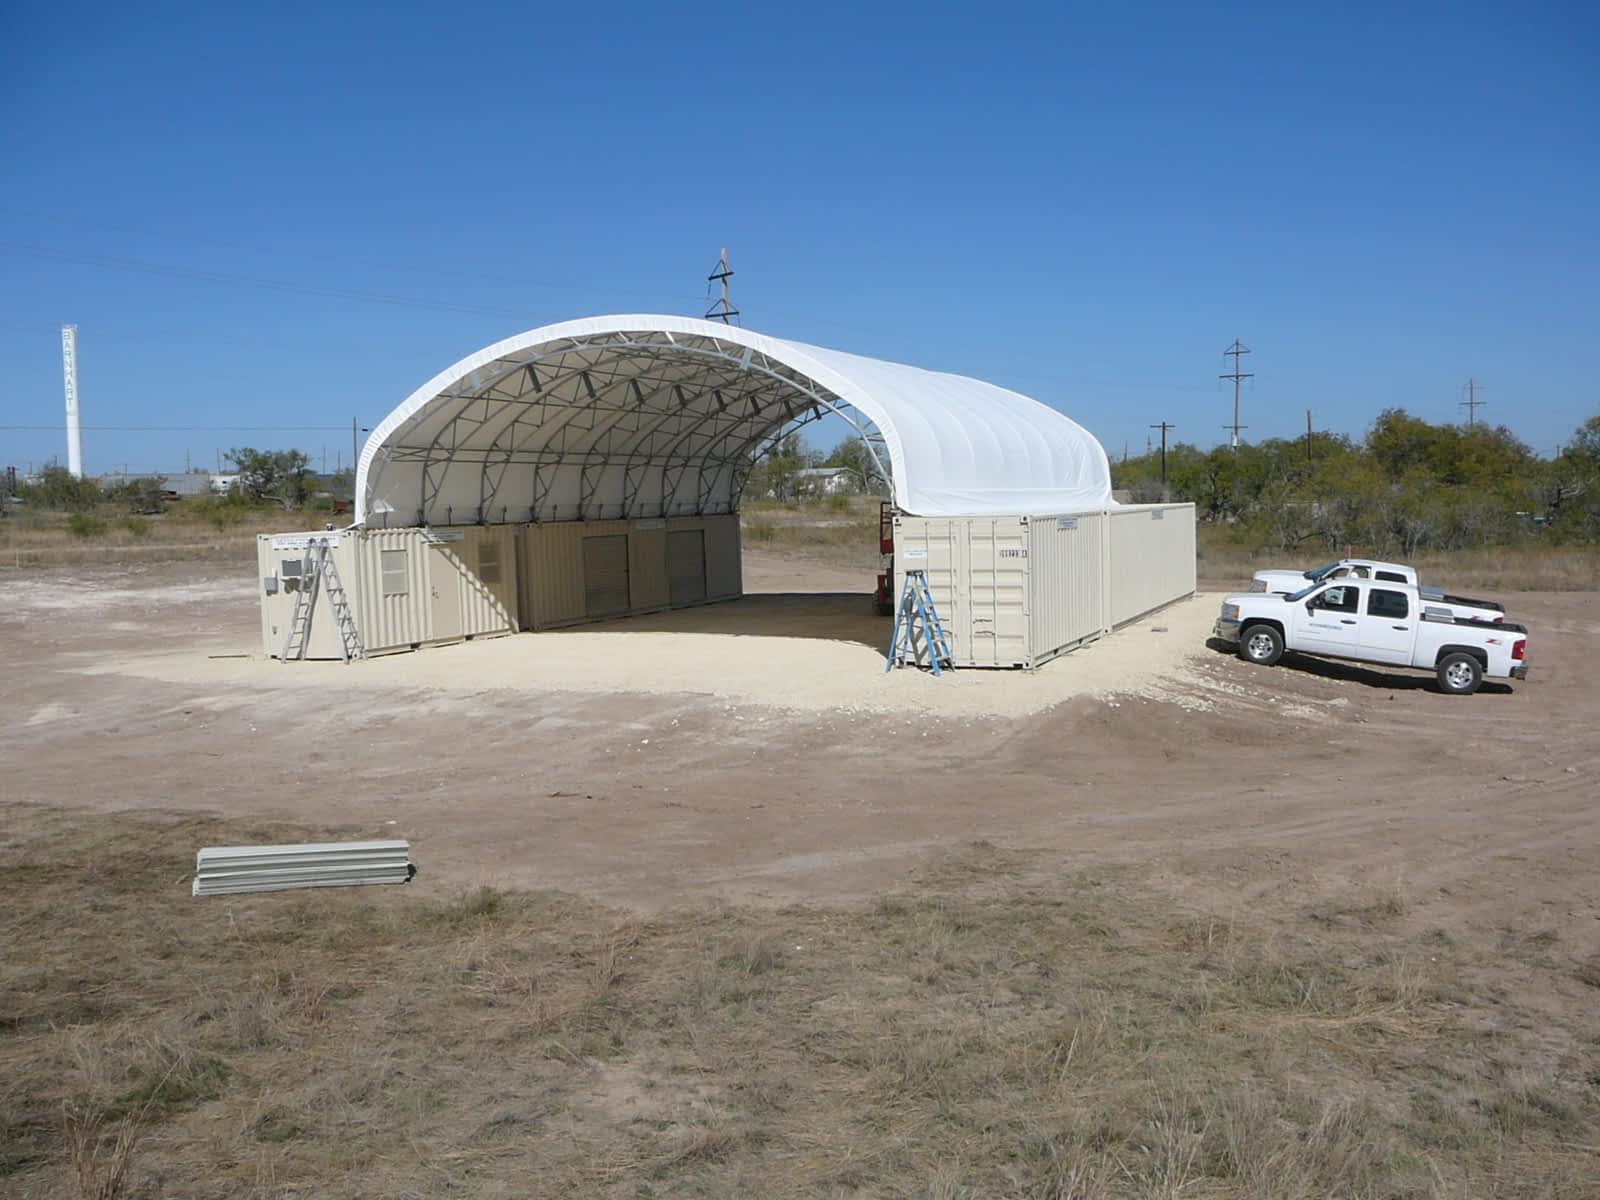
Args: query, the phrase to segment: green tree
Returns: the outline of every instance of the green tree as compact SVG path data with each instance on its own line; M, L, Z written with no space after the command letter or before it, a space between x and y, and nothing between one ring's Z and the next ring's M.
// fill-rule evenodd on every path
M39 483L18 487L19 496L27 503L42 507L85 513L102 499L101 489L94 480L87 478L75 478L68 469L57 464L51 464L39 471Z
M887 494L887 482L879 474L864 440L858 436L851 436L839 442L820 464L827 467L841 467L850 471L855 487L869 494Z
M238 472L240 492L256 503L278 503L286 510L291 510L304 504L309 492L309 458L299 450L262 451L246 447L231 449L225 456Z
M145 514L165 511L165 477L138 477L127 479L105 490L106 499L127 507L128 511L135 514Z
M772 444L766 454L757 459L751 468L745 488L746 492L758 496L768 495L785 502L793 500L796 493L795 483L798 472L809 464L799 432L791 432Z

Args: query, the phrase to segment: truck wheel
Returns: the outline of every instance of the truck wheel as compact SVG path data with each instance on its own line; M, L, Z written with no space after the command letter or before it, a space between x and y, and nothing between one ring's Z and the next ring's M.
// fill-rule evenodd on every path
M1239 655L1247 661L1261 665L1271 666L1277 663L1284 651L1283 638L1273 626L1261 624L1249 625L1241 632L1239 644Z
M1470 654L1458 652L1444 656L1437 665L1437 678L1442 692L1454 695L1469 695L1478 690L1483 674L1483 667L1477 658Z

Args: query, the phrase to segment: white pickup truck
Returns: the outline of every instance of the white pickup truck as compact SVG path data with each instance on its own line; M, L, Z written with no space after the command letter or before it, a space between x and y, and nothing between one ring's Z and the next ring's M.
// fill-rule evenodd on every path
M1347 578L1364 579L1406 584L1418 588L1424 603L1446 609L1455 617L1495 623L1504 621L1504 607L1499 602L1449 595L1436 587L1420 585L1416 570L1406 565L1380 561L1345 558L1305 572L1290 570L1262 570L1254 573L1249 591L1288 594L1301 590L1311 583Z
M1275 665L1286 650L1350 660L1433 670L1444 693L1466 695L1476 691L1484 678L1527 678L1527 629L1512 623L1493 624L1455 617L1426 600L1412 584L1346 578L1313 582L1291 595L1243 593L1225 597L1214 631L1217 638L1236 644L1241 658L1262 665Z

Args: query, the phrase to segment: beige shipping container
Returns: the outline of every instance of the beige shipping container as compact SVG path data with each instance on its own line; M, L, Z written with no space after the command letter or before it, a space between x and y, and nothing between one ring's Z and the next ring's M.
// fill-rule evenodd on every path
M928 518L900 515L895 518L895 597L899 599L907 570L922 569L950 644L956 667L1034 667L1155 608L1192 594L1195 586L1193 505L1164 505L1039 516Z
M1110 560L1108 566L1110 622L1116 628L1176 599L1193 594L1196 586L1196 524L1193 504L1155 504L1122 507L1108 512Z
M743 593L738 515L532 523L520 528L517 546L521 628L539 630L738 597Z
M444 643L495 633L514 633L517 629L516 527L502 525L423 530L421 540L426 553L429 611L427 643Z
M258 536L258 570L261 588L263 649L268 657L282 656L301 586L305 582L312 540L326 540L333 565L348 600L365 655L372 655L516 631L515 528L506 526L431 529L346 530ZM324 580L314 607L304 657L312 659L341 658L337 624Z

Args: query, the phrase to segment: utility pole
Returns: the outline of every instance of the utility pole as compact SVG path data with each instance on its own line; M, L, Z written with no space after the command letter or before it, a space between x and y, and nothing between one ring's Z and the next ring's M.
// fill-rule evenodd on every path
M1475 413L1477 408L1486 406L1487 402L1476 400L1476 392L1484 389L1476 383L1475 379L1469 378L1468 382L1463 386L1463 390L1467 395L1467 399L1460 402L1459 406L1468 409L1468 427L1470 431L1475 425Z
M1164 488L1167 483L1167 433L1170 429L1174 429L1176 425L1163 421L1158 424L1152 424L1150 428L1160 430L1161 440L1161 481Z
M359 450L358 449L358 419L352 416L352 470L354 470L358 461Z
M1312 462L1313 437L1312 418L1312 412L1309 408L1306 412L1307 423L1306 430L1306 456L1308 465Z
M1234 413L1232 425L1223 427L1232 431L1231 448L1236 451L1240 446L1239 431L1247 426L1240 425L1240 387L1243 380L1255 377L1253 373L1241 373L1240 368L1240 356L1252 352L1236 339L1232 346L1225 352L1225 356L1232 356L1234 360L1233 372L1219 375L1219 379L1232 379L1234 386Z
M734 274L729 264L727 248L722 248L716 270L707 277L709 296L711 283L720 281L720 300L711 306L705 315L706 320L720 320L725 324L731 324L733 318L739 315L739 310L731 306L728 281Z

